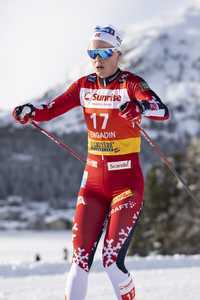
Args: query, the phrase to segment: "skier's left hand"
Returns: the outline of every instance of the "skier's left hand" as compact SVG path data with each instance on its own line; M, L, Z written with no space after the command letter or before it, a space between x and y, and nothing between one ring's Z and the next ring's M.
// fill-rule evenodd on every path
M31 122L32 121L35 109L35 108L32 104L28 103L20 106L18 106L13 110L12 115L16 121L22 124L27 124Z
M137 101L133 101L131 102L127 102L124 104L120 106L120 110L119 115L123 118L129 121L135 123L133 122L139 121L141 117L142 109Z

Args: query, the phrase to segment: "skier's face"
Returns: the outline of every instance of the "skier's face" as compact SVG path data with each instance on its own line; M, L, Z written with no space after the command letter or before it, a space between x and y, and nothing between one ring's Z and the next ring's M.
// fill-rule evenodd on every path
M110 76L115 73L116 69L117 71L119 61L120 53L118 52L113 52L112 56L105 59L102 59L98 54L95 59L91 59L91 62L96 74L100 77L103 78L105 78ZM90 44L88 49L92 49L113 48L113 46L106 42L98 40L92 40Z

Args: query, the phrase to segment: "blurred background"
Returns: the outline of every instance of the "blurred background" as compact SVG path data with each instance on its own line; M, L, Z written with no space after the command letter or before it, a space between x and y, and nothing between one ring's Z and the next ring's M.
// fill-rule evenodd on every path
M178 0L159 1L129 0L120 1L116 0L86 1L42 0L0 0L0 165L0 232L7 230L63 230L70 229L75 205L84 166L40 133L30 126L22 126L15 123L10 115L13 108L17 105L28 102L35 104L49 102L57 95L63 92L72 81L92 71L86 53L88 41L96 24L112 24L119 28L123 35L123 56L120 67L142 76L169 107L171 114L171 120L162 123L143 120L143 126L151 136L158 142L177 170L184 177L200 204L200 49L200 1ZM189 197L173 175L163 165L144 140L141 158L146 181L145 190L145 204L142 216L136 230L128 254L147 255L151 253L164 254L191 254L200 253L199 227L200 223L200 210ZM85 157L87 148L87 136L81 109L77 108L51 122L40 124L45 128L58 136Z

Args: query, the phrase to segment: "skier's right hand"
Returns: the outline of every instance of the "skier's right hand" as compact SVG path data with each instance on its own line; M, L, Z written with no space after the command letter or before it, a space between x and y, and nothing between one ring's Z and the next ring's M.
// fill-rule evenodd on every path
M32 104L28 103L23 105L22 105L15 108L12 113L13 116L16 121L22 124L26 124L30 123L33 119L35 113L35 108Z
M119 109L119 116L133 123L136 122L140 119L141 119L142 109L142 108L139 102L137 101L130 101L132 102L127 102L121 105Z

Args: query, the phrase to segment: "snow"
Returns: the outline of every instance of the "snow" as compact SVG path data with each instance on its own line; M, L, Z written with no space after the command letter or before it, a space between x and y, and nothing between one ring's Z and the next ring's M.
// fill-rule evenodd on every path
M0 230L7 230L30 229L34 229L38 228L38 222L40 222L40 228L46 229L51 227L53 222L61 221L66 222L66 214L67 216L67 221L71 222L74 214L74 208L56 209L46 202L41 202L27 201L18 196L13 195L8 197L4 200L0 199ZM69 207L75 204L75 199L71 199L71 203L69 203Z
M9 263L13 265L16 264L28 263L30 264L34 262L35 253L40 253L42 258L42 262L57 262L62 261L62 250L66 247L70 250L71 240L71 232L67 231L30 231L26 230L20 231L16 231L0 231L0 265L2 264Z
M199 282L199 268L181 268L183 269L151 270L144 270L131 272L134 276L137 289L137 300L180 300L184 299L191 300L199 300L200 293ZM63 299L63 292L66 275L56 275L54 276L39 276L19 278L0 279L0 286L3 286L3 290L0 291L0 300L27 300L25 299L34 300L58 300ZM105 273L102 272L98 273L91 272L89 279L89 284L88 293L86 299L89 300L112 300L116 299L114 295L110 284Z
M64 261L62 257L62 251L65 246L70 250L70 258L72 253L71 244L71 232L67 231L55 232L15 231L2 231L0 234L0 300L54 300L63 299L64 286L70 266L71 257L68 262ZM126 264L134 278L136 286L137 296L137 300L161 300L180 300L184 299L191 300L200 300L200 255L186 256L182 255L168 256L161 256L151 255L144 258L136 256L126 258ZM101 261L101 257L102 239L101 241L89 277L89 287L86 299L105 300L110 300L115 299L111 285L103 269ZM36 252L40 253L42 258L41 262L34 262L33 258Z

